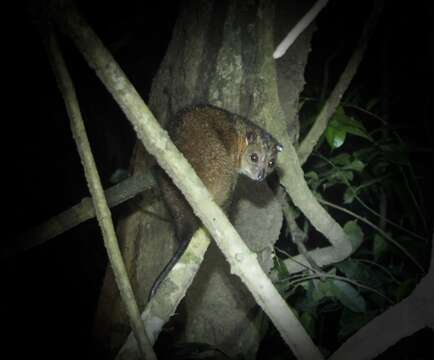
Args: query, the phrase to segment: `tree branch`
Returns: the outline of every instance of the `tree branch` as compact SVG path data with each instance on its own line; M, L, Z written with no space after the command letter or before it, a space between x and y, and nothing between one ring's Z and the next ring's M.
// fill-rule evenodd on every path
M30 249L58 236L65 232L86 221L95 217L95 211L91 197L85 197L78 203L70 208L52 217L46 221L26 231L18 237L14 247L2 251L2 257L9 257ZM109 208L114 207L134 197L145 190L149 189L155 185L152 177L148 174L138 173L113 186L104 192Z
M355 334L351 337L328 359L333 360L342 360L350 358L353 360L364 359L372 359L382 353L388 348L396 343L401 339L408 336L425 327L429 327L434 330L434 309L432 305L434 302L434 288L432 285L434 281L434 246L432 246L430 268L428 273L417 286L411 295L398 304L390 308L363 327ZM434 233L432 240L434 245Z
M57 41L53 32L48 34L47 48L51 64L60 90L64 99L65 104L71 123L71 129L74 137L84 170L90 193L91 193L97 218L103 235L104 242L120 293L126 306L132 328L139 348L143 358L148 359L156 359L156 356L152 348L146 335L143 323L140 318L140 314L125 267L118 244L109 208L107 204L102 186L85 129L74 87L61 54Z
M273 39L271 20L274 16L261 14L258 27L261 34L258 38L257 70L259 79L258 84L264 88L263 93L268 95L258 99L254 98L253 106L258 109L258 117L265 120L267 130L276 137L283 146L284 150L279 156L277 165L280 170L280 182L285 188L295 206L299 208L315 228L324 235L333 246L332 248L315 250L310 253L313 259L319 266L339 262L349 256L353 251L351 243L342 228L318 202L306 183L302 169L296 152L290 140L287 129L287 120L281 106L277 86L277 75L275 65L275 61L271 58ZM261 12L270 12L274 11L270 2L262 1ZM290 271L294 269L302 270L300 263L309 266L304 258L300 257L298 261Z
M95 216L94 211L89 198L85 198L78 204L23 234L18 242L18 247L7 251L1 256L9 256L21 251L31 248L44 242ZM140 186L141 179L136 179L133 177L109 189L107 193L107 197L110 207L114 206L123 202L134 196L141 191ZM322 119L327 118L326 123L331 115L325 116L325 109L331 109L331 105L326 105L332 102L336 101L336 97L332 95L340 92L336 88L347 89L340 83L346 79L349 85L348 77L343 74L349 70L353 71L357 70L350 66L351 59L332 94L317 119L317 123ZM371 20L367 22L364 33L368 32L366 27L372 30L374 26ZM361 60L360 47L358 47L353 57L358 53ZM332 251L332 247L324 249L321 253L328 250ZM111 193L113 190L113 205L111 201ZM119 190L119 197L117 200L117 193ZM362 42L363 35L359 43ZM334 109L339 106L335 105ZM147 188L144 185L143 189ZM334 258L327 256L327 258Z
M281 204L283 213L285 218L292 237L293 241L297 248L301 256L303 256L310 266L311 270L319 274L323 272L321 268L317 264L311 256L304 244L306 240L306 235L298 226L296 222L296 218L295 213L293 209L289 204L286 198L286 192L280 187L277 195Z
M276 59L281 57L285 54L287 50L304 30L309 26L319 13L327 4L329 0L318 0L312 7L300 20L290 31L281 43L277 47L273 54L273 58Z
M174 313L179 303L184 296L203 260L206 251L210 243L211 239L208 233L205 229L201 228L193 235L188 247L178 262L170 272L162 283L155 295L147 305L142 313L142 319L144 323L151 342L154 344L164 325ZM117 354L116 359L132 359L137 357L137 348L134 339L133 334L130 334Z
M20 251L25 250L42 243L77 225L82 222L94 216L94 211L89 199L83 199L81 203L50 219L44 223L28 231L20 237L22 240L18 242L18 247L7 251L3 256L8 256ZM140 179L131 178L126 180L120 184L108 190L107 194L110 207L114 206L132 197L140 191ZM325 256L327 251L334 251L332 247L320 249L322 251L316 251L311 255L315 258L318 256ZM302 269L296 263L291 262L290 268L294 271ZM330 106L325 106L322 112L318 117L317 122L321 117L325 108L330 109ZM334 93L338 93L337 88L344 88L338 84L335 88ZM336 257L327 255L326 258L330 261ZM327 103L333 101L334 97L330 96ZM349 78L343 74L340 80ZM113 190L113 205L111 201L111 193ZM367 26L373 27L372 23L368 21ZM117 191L119 191L119 198L117 201ZM350 67L348 64L344 74ZM302 259L299 260L303 263ZM132 186L130 190L128 188Z
M254 254L248 249L226 217L222 210L217 206L209 193L191 166L173 144L168 136L167 132L162 129L133 86L93 31L79 14L75 8L69 8L62 11L56 11L55 19L62 28L66 34L70 36L90 66L95 70L97 75L118 103L146 148L157 160L159 164L168 174L187 199L196 214L209 231L228 260L231 266L231 271L239 276L249 289L257 302L264 310L271 319L283 338L299 359L322 359L321 355L302 326L264 272L260 266Z
M292 145L288 140L285 129L281 128L275 130L276 136L284 146L285 150L280 156L279 165L284 172L280 179L294 203L304 214L312 224L319 231L331 242L332 246L313 250L309 252L311 259L320 266L327 265L338 262L346 258L354 251L343 230L319 204L305 182L301 165L305 162L319 138L325 130L329 119L337 108L343 93L348 87L362 59L369 38L373 31L381 13L384 1L375 2L374 8L361 36L358 46L353 54L340 78L310 131L298 149L297 155ZM290 273L297 272L305 269L309 265L304 256L300 255L284 261ZM279 102L276 94L274 102ZM279 108L276 103L274 108Z
M297 151L300 164L304 164L326 128L329 120L336 110L340 102L343 95L348 88L362 60L370 38L375 29L377 23L381 14L384 3L380 0L374 2L374 7L367 21L355 50L347 64L337 83L316 119L314 124L300 145Z
M367 219L345 208L330 202L324 199L321 199L320 202L326 205L334 208L346 213L363 222L379 233L383 238L392 244L399 249L402 253L406 255L415 266L420 270L422 274L426 273L426 272L422 265L417 261L415 257L408 252L402 245L395 240L385 231Z

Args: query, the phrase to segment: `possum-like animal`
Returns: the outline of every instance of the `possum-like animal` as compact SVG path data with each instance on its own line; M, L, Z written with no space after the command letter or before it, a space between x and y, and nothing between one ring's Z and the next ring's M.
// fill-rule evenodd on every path
M201 105L184 110L177 114L169 129L169 134L175 145L190 163L209 191L218 205L227 211L231 201L232 195L240 173L255 181L263 181L274 169L278 152L282 151L282 147L270 134L247 119L219 108L208 105ZM175 254L155 281L150 293L149 300L153 297L161 283L182 255L188 245L193 234L201 224L182 194L164 172L160 170L159 177L160 187L166 204L174 221L176 236L179 242L179 246Z

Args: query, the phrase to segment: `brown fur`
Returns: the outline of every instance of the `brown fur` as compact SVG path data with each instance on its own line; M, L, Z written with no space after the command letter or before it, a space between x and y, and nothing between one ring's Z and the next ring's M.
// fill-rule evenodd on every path
M227 211L239 174L243 173L252 178L259 181L272 171L274 166L267 167L270 159L274 161L281 148L269 134L246 119L213 106L205 105L194 107L183 111L176 116L169 133L174 143L190 163L209 191L218 205ZM183 195L175 186L167 175L161 172L160 181L160 186L166 203L174 220L176 233L181 246L155 282L150 295L151 298L161 282L175 264L186 248L192 236L199 226L199 222ZM258 165L249 163L251 155L248 151L255 151L264 163L261 169L257 169Z

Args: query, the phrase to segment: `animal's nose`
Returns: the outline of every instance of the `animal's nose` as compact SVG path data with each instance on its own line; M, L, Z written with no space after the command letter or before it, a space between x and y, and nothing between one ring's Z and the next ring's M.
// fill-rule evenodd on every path
M260 181L264 180L265 176L265 171L263 168L258 175L257 180Z

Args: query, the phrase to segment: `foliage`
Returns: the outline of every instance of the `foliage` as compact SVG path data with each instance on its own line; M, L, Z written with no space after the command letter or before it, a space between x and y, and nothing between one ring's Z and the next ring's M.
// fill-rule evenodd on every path
M310 187L319 200L328 205L328 209L338 221L345 224L344 229L356 248L361 245L352 257L326 269L323 275L308 270L302 273L290 275L285 270L280 260L274 261L279 280L277 284L278 288L295 310L304 326L320 347L330 346L330 334L325 332L323 324L328 320L327 331L330 332L330 313L336 319L334 331L336 344L341 342L392 304L408 296L422 275L410 260L406 252L421 262L425 260L427 242L422 235L427 228L423 210L423 202L410 160L411 150L401 139L397 132L393 130L372 110L378 103L377 98L366 102L365 107L345 102L338 108L312 158L306 165L305 176ZM317 235L305 220L304 227L308 239L307 246L317 247ZM405 250L398 249L390 239L401 245ZM289 234L285 240L287 245L291 241ZM299 215L298 222L304 221Z
M361 137L373 142L372 136L370 136L361 122L351 117L346 114L343 107L339 106L329 123L325 135L329 146L333 149L339 148L344 144L347 134L350 134Z

